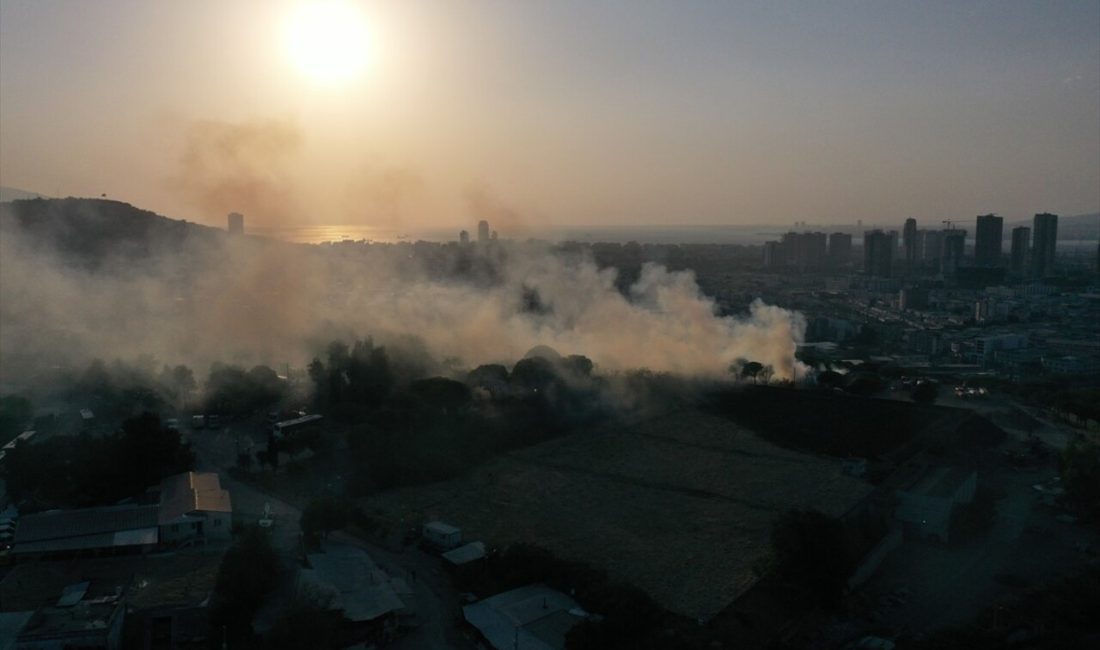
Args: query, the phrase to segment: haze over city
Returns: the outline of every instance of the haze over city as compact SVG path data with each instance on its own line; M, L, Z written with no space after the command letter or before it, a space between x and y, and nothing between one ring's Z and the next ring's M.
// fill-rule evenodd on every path
M176 218L219 225L228 211L243 211L255 227L344 224L411 229L454 227L487 215L505 235L575 225L881 223L913 216L930 222L994 212L1013 221L1046 210L1067 216L1098 211L1100 164L1100 6L1093 2L588 3L354 2L342 28L321 24L305 46L288 26L302 9L296 2L80 3L3 1L0 13L0 183L50 196L114 196Z
M1060 650L1100 646L1100 119L1100 2L838 0L834 2L374 0L0 0L0 648L114 650Z

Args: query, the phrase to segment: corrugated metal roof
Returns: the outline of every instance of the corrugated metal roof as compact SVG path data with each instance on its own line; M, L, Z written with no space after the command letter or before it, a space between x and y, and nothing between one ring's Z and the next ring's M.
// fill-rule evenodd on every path
M479 541L475 541L454 549L450 551L443 553L442 557L454 565L461 565L486 557L486 550L483 542Z
M38 554L106 548L149 545L156 545L158 541L158 527L128 531L123 531L115 533L108 532L91 535L67 537L20 543L16 543L13 547L13 552L17 554Z
M62 607L66 607L73 606L81 600L87 592L90 584L87 580L79 583L72 584L65 587L60 598L59 598L55 606Z
M155 505L125 505L117 506L52 511L27 515L19 520L15 535L16 546L35 542L83 537L156 527L159 507Z
M580 610L576 602L567 596L542 584L533 584L496 595L463 608L463 613L466 620L477 628L492 645L499 650L561 650L564 646L565 633L585 617L572 613Z
M366 552L356 547L341 545L327 545L325 553L311 554L306 557L313 571L303 571L303 579L330 586L339 593L334 606L339 608L350 621L369 621L404 608L404 604L396 593L388 575L377 567Z

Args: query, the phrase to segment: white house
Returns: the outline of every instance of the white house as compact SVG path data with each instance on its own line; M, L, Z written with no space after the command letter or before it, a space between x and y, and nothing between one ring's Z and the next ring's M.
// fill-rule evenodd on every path
M160 505L158 517L159 538L160 544L175 544L192 539L215 540L228 540L231 534L232 508L229 492L221 488L218 473L188 472L163 479L161 486Z

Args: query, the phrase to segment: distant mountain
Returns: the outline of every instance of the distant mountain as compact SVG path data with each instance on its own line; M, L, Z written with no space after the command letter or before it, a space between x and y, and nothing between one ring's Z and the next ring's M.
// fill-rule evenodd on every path
M1058 240L1074 240L1078 239L1093 240L1100 239L1100 213L1087 214L1070 216L1058 216ZM1026 219L1005 224L1005 237L1009 239L1011 229L1020 226L1032 227L1033 219Z
M37 193L10 187L0 186L0 202L5 202L28 199L43 198L48 198L43 195Z

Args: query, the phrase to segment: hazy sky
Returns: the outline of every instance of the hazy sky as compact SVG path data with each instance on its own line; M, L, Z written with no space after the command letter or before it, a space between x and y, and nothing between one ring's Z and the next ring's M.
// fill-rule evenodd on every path
M245 211L249 225L320 222L409 227L461 224L484 215L507 230L569 224L865 222L898 223L908 215L931 221L995 212L1014 220L1045 210L1067 215L1100 210L1100 1L1046 1L620 2L361 2L370 40L366 69L344 82L323 83L302 73L287 54L285 30L298 2L0 0L0 183L52 195L108 195L170 216L222 225L229 210Z

